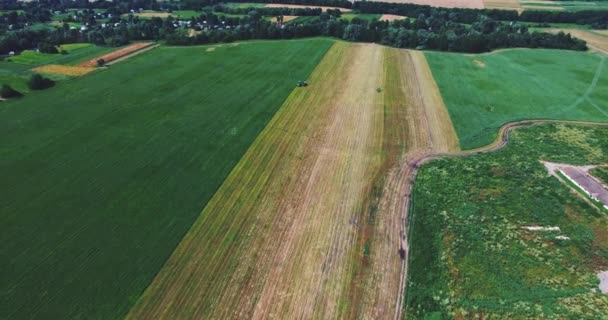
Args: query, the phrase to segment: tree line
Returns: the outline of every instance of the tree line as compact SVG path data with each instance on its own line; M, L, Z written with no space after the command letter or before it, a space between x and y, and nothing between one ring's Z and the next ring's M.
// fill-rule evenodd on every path
M84 11L83 17L89 24L85 30L72 29L66 24L53 30L3 30L0 36L0 54L39 47L49 52L52 46L66 43L87 42L99 45L118 46L139 40L150 40L163 41L172 45L191 45L254 39L288 39L317 36L328 36L351 41L374 42L396 47L474 53L509 47L554 48L576 50L586 50L585 42L567 35L530 32L515 11L434 8L427 6L373 2L351 2L339 0L280 0L284 2L297 4L334 5L350 6L363 13L390 13L412 17L394 22L380 21L370 21L357 18L350 20L340 18L340 10L322 12L318 9L262 8L232 8L221 5L205 6L200 16L187 20L187 26L171 17L165 19L157 18L145 20L132 15L122 19L118 13L112 17L114 23L99 24L91 16L95 11ZM270 22L266 16L307 15L315 18L282 24ZM160 5L156 1L140 0L129 0L116 5ZM534 20L544 21L544 15L533 11ZM113 2L103 2L113 13L120 9L111 6ZM90 6L99 4L77 0L77 4ZM596 15L580 14L587 19L602 16L601 12ZM241 16L224 16L225 13L244 14ZM205 0L197 2L208 4L214 2ZM57 2L57 0L42 0L48 2ZM562 12L550 12L551 16ZM195 29L194 33L186 29Z

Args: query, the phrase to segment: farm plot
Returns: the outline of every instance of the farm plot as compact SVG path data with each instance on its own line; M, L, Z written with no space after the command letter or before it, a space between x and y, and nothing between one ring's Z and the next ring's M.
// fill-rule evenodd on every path
M441 150L457 147L454 131L446 127L450 120L442 106L437 88L424 81L431 74L422 54L372 45L340 43L334 45L309 79L310 86L296 89L242 159L203 211L198 220L130 313L128 319L195 317L200 318L393 318L398 299L402 263L398 251L400 242L401 208L389 206L401 198L399 167L408 152L423 152L435 147ZM436 134L442 136L431 142Z
M584 120L602 122L608 122L608 64L604 55L587 52L576 52L556 50L544 50L514 49L485 54L475 55L429 52L426 55L459 137L461 146L466 150L488 144L496 137L498 128L506 122L524 119L541 119Z
M307 77L332 43L326 39L275 42L256 42L218 47L210 54L206 47L160 48L133 58L121 66L62 83L50 90L32 93L18 101L4 102L0 107L0 133L4 140L0 147L0 239L2 243L0 276L3 318L18 319L122 318L153 279L206 204L259 133L288 96L297 81Z
M484 8L493 9L518 10L516 11L520 12L524 10L521 8L520 1L518 0L483 0Z
M76 77L85 75L95 71L95 68L91 67L70 66L49 64L51 65L45 65L32 69L32 71L39 73L55 74Z
M382 2L403 3L408 3L422 5L428 5L436 7L455 8L475 8L479 9L484 8L484 0L382 0Z
M111 52L80 63L79 66L84 67L93 67L97 65L97 60L103 59L107 63L111 63L117 60L128 56L144 50L146 48L151 47L154 43L144 42L140 42Z
M111 48L101 47L90 44L84 44L80 43L78 44L71 44L59 46L59 49L66 51L68 54L46 54L31 50L26 50L15 56L8 58L6 61L24 65L37 66L45 64L60 64L73 65L83 61L115 49Z
M541 160L578 165L599 164L608 162L608 127L561 125L552 124L521 128L511 133L511 138L507 147L494 153L465 158L436 160L422 167L416 178L410 222L410 265L406 303L406 318L514 318L599 319L608 314L608 296L600 292L597 272L608 270L608 219L556 178L549 175Z
M352 11L351 9L338 7L324 6L317 6L311 5L313 6L304 5L288 4L273 3L269 4L266 4L265 7L284 8L294 8L298 9L307 8L314 8L312 9L319 8L323 10L323 11L327 11L329 9L338 9L342 12L348 12Z

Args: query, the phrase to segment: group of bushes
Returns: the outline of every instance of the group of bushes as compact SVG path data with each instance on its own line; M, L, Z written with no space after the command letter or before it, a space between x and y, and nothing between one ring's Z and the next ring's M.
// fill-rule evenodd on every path
M46 78L39 74L33 74L27 82L29 89L34 90L41 90L49 88L55 85L55 81L48 78ZM3 84L0 90L0 97L5 99L16 98L20 97L24 94L14 89L8 84Z

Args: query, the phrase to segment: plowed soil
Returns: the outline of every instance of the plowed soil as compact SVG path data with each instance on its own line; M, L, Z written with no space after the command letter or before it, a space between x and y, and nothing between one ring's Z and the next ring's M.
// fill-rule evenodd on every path
M152 45L154 43L140 42L142 43L137 43L120 49L84 62L80 63L79 66L84 67L95 67L98 60L103 59L107 64L122 57L132 54L136 52Z

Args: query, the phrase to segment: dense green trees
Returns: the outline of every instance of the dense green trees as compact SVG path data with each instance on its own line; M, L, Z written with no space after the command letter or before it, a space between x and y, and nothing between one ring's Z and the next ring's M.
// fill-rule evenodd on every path
M54 86L55 82L52 80L44 77L39 74L33 74L27 83L28 87L32 90L41 90L49 88L53 86Z
M5 99L20 97L23 95L19 92L15 90L10 86L4 83L0 89L0 97L1 97Z
M583 50L587 48L584 42L564 34L555 35L530 31L520 21L585 23L600 26L608 22L608 12L601 11L563 12L526 11L520 15L516 11L500 10L450 9L408 4L358 1L353 4L342 0L282 0L277 2L286 3L350 7L362 13L387 13L403 15L412 18L394 22L378 21L372 22L362 19L342 20L340 10L330 10L323 12L319 9L269 8L237 8L226 6L212 0L190 1L175 3L159 3L147 0L128 0L117 3L105 2L90 2L78 0L69 6L87 8L76 14L80 23L88 23L86 30L71 29L67 24L52 31L43 30L33 31L28 29L8 30L0 34L0 54L27 49L38 46L42 52L51 52L57 44L80 42L89 42L97 45L120 46L136 40L161 40L173 45L188 45L254 39L286 39L316 36L329 36L351 41L376 42L396 47L465 52L481 52L499 48L518 47L538 47ZM185 20L177 20L173 17L144 20L132 14L125 18L119 16L132 8L159 9L169 10L203 6L200 16ZM54 9L63 9L65 5L57 0L44 0L36 4L16 4L21 8L27 8L29 13L43 4ZM271 23L267 16L299 15L307 18L283 24ZM96 22L93 6L113 13L110 21L103 24ZM200 31L195 35L185 29ZM21 14L10 18L19 21ZM263 0L259 2L275 2L274 0Z

